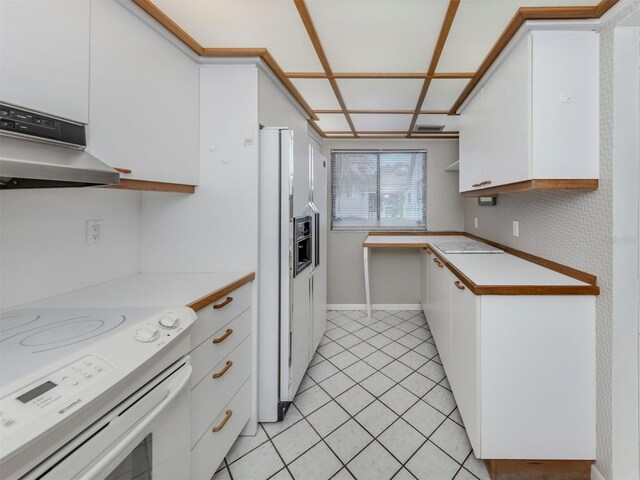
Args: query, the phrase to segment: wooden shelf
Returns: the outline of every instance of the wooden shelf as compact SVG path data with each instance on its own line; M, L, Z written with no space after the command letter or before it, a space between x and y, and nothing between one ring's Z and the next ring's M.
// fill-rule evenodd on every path
M193 185L162 182L128 179L120 179L120 185L115 185L105 186L104 188L127 190L146 191L160 192L179 193L191 194L195 193L195 186Z
M594 190L598 189L599 181L592 179L550 179L548 180L531 180L503 185L462 192L460 193L465 197L469 197L492 196L500 194L522 192L534 190Z
M459 171L459 161L457 161L445 168L445 171Z

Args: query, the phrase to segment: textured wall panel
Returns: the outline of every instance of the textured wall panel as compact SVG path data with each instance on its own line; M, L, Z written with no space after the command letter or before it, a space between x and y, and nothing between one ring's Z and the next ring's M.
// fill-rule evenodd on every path
M640 0L627 0L605 17L600 35L600 189L592 192L531 192L499 196L497 207L478 207L475 199L465 199L465 230L481 236L597 275L602 294L597 298L597 456L596 467L609 479L612 474L612 235L613 114L613 31L616 24L640 5ZM512 237L512 223L515 219L520 222L520 237ZM474 229L474 216L479 218L479 229Z

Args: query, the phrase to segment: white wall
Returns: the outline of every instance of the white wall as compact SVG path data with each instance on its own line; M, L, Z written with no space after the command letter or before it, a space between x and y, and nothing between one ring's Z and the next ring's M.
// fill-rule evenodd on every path
M613 478L640 478L639 451L639 400L638 391L639 369L638 281L640 268L639 230L640 148L640 7L633 17L625 20L614 32L614 104L613 185L613 404Z
M201 68L200 151L200 182L193 195L155 193L142 193L141 271L255 271L257 267L258 203L258 69L254 66L205 66Z
M458 160L458 140L333 140L323 142L323 150L329 161L332 149L352 148L391 149L427 149L427 228L431 231L451 230L462 231L464 222L462 197L458 194L458 172L444 172L446 167ZM368 231L328 231L328 304L365 304L362 242L366 237ZM419 253L414 249L384 249L384 252L373 251L371 255L371 295L373 303L394 304L418 304L420 295L419 288ZM327 211L331 212L330 204Z
M0 192L0 310L6 308L135 273L139 271L140 193L97 188L17 190ZM103 240L101 244L90 246L85 245L86 219L103 219Z

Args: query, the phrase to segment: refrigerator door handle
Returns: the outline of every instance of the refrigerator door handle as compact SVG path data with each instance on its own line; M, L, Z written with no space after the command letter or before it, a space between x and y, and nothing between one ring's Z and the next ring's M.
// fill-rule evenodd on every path
M313 235L314 247L314 267L320 266L320 212L314 204L315 203L310 203L310 207L313 211L314 221L313 229L314 231Z
M320 265L320 212L316 210L314 216L315 222L315 226L314 230L315 234L315 253L314 264L316 267Z

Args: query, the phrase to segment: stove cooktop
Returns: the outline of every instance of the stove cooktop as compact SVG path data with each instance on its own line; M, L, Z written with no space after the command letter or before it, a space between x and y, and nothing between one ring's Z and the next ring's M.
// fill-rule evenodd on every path
M0 386L5 385L44 366L53 361L86 347L99 338L107 336L145 319L158 312L156 308L134 308L118 309L114 308L92 309L66 309L16 309L0 313Z

